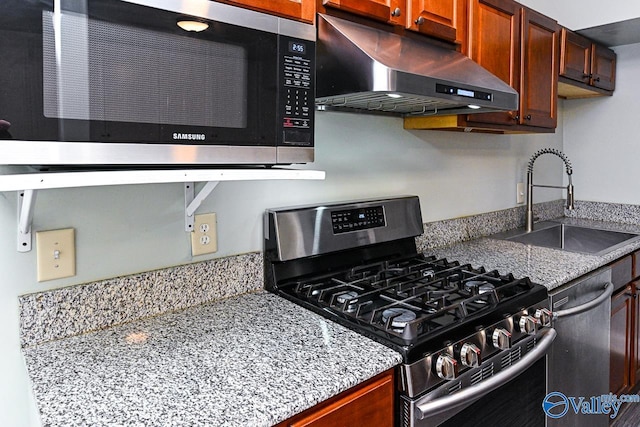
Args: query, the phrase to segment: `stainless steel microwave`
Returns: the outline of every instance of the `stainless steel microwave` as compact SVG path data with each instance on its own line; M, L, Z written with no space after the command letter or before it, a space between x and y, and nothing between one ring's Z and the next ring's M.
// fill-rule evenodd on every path
M1 0L0 10L0 165L96 165L117 166L140 165L271 165L312 162L314 157L315 28L310 25L208 0Z

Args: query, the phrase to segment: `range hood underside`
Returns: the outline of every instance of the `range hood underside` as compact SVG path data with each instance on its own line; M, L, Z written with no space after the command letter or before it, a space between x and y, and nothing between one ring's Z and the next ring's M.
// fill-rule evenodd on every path
M344 95L316 98L317 109L321 111L338 111L360 113L384 113L394 115L410 116L414 115L419 116L451 114L467 114L491 111L487 108L479 109L469 107L469 103L463 103L412 94L400 94L396 92L371 92L352 93ZM400 95L400 98L391 98L390 95Z

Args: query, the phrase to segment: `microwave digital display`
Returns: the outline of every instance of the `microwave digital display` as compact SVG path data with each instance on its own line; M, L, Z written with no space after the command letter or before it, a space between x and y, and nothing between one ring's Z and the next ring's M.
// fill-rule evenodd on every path
M298 42L290 41L289 44L289 52L292 53L297 53L303 55L307 54L307 49L306 44Z

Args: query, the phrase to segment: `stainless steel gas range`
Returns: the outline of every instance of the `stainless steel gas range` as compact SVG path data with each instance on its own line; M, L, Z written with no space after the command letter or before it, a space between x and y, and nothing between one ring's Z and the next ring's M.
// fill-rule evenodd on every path
M546 288L533 283L528 279L421 254L416 251L415 237L424 233L419 201L414 195L390 198L267 210L265 217L265 277L267 289L400 352L404 362L398 367L397 422L400 426L476 425L487 417L501 425L544 425L544 415L541 404L545 394L545 355L557 334L552 327Z

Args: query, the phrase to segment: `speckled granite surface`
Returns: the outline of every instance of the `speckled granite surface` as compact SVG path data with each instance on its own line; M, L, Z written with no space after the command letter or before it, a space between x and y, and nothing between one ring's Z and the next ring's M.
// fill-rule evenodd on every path
M148 272L91 283L20 296L20 332L22 345L27 346L97 330L142 318L181 309L263 288L263 269L261 252L241 255Z
M596 202L584 201L576 201L574 210L565 212L566 217L615 222L629 224L640 224L640 206L636 205Z
M434 248L470 240L524 226L525 218L525 206L465 217L432 222L424 225L424 233L416 239L418 251L422 252ZM564 212L563 200L535 204L535 211L540 220L545 220L562 217Z
M270 425L300 412L401 362L401 355L275 296L261 291L246 294L262 287L262 254L249 254L20 297L22 334L25 358L44 425L231 425ZM553 289L639 248L640 242L628 244L603 256L578 254L483 237L523 225L524 207L427 224L424 235L416 239L419 251L524 277ZM577 201L577 207L564 222L640 233L640 207ZM563 216L562 200L537 206L536 213L544 220ZM239 294L243 295L143 320L135 320ZM73 337L32 347L32 345L69 336ZM94 334L79 334L102 329ZM608 224L597 220L618 221Z
M481 238L474 240L426 250L425 253L478 266L483 266L489 270L497 269L502 273L512 273L517 277L527 276L533 281L541 284L551 290L615 260L635 250L640 248L640 241L627 244L601 256L583 254L527 245L521 243L489 238ZM582 219L562 218L558 221L571 224L636 233L640 233L640 226Z
M24 355L44 426L268 426L283 420L398 364L402 357L390 349L276 296L260 291L249 294L95 332L24 349Z

